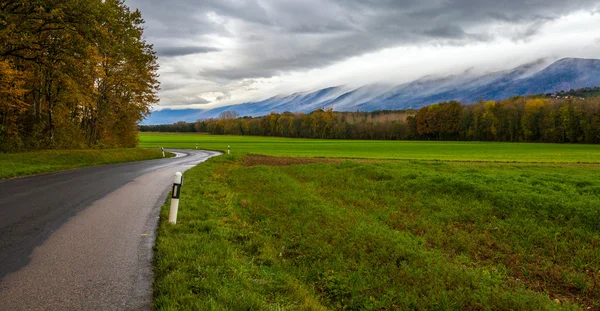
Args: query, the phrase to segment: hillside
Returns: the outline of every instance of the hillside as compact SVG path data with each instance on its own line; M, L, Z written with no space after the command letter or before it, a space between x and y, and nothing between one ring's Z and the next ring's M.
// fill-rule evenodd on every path
M369 85L354 89L349 89L343 86L331 87L307 93L297 93L286 96L277 96L261 101L221 107L209 110L198 110L190 109L185 113L175 110L155 111L143 124L172 123L178 121L194 121L200 118L217 117L222 111L235 110L242 116L256 116L265 115L271 112L309 112L319 108L330 107L337 111L364 111L418 108L437 102L456 100L466 104L475 102L481 99L490 100L498 100L518 95L542 94L596 86L600 85L600 60L590 59L565 58L544 67L538 62L521 66L510 70L479 75L474 75L470 72L444 77L425 77L399 86Z

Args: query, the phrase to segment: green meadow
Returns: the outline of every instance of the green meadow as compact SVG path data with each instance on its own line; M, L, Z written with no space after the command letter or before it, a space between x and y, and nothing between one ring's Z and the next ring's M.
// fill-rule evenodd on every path
M49 150L14 153L0 153L0 178L6 178L65 170L97 165L119 163L155 159L162 158L162 153L155 149L130 148L128 149L101 149L79 150Z
M365 158L378 159L461 161L500 162L561 163L600 163L600 145L568 144L514 143L480 142L414 141L337 140L300 139L269 137L191 134L140 133L140 146L151 148L161 147L170 148L182 148L193 149L198 143L198 148L225 151L229 145L234 154L244 154L248 153L292 157L315 157L357 159Z
M167 223L169 201L162 208L155 255L155 310L598 310L600 303L600 169L593 167L522 164L481 164L410 161L376 161L313 159L324 163L304 163L296 158L287 158L232 154L214 158L185 172L177 226Z
M231 145L232 154L214 158L186 172L177 226L167 223L169 201L163 206L157 239L155 263L155 310L201 310L588 310L600 308L600 170L600 145L457 142L320 140L195 134L140 134L140 143L142 147L195 148L225 151Z

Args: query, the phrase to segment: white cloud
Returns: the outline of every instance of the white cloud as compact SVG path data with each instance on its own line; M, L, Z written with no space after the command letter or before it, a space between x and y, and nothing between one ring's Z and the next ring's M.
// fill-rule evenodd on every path
M504 70L543 58L554 60L564 57L599 57L600 22L593 12L598 10L597 1L575 0L566 2L558 0L506 1L500 3L492 0L418 1L413 0L369 2L354 0L333 1L301 0L280 1L178 0L164 2L157 0L127 0L128 4L140 7L147 22L146 38L158 49L162 87L160 105L154 108L205 108L267 98L272 96L339 85L359 86L373 83L398 84L427 75L457 74L471 68L471 72Z

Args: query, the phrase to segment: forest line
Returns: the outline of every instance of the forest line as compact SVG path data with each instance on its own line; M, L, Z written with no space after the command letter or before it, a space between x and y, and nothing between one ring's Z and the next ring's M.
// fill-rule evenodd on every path
M56 149L133 147L137 145L137 125L150 111L151 105L158 102L157 92L159 87L157 58L152 46L143 39L143 20L138 10L132 11L120 0L37 0L31 1L7 0L0 3L0 152L46 149Z
M336 112L330 109L314 111L308 114L300 113L272 113L263 117L238 117L234 111L226 111L218 118L199 120L194 123L179 122L169 125L140 126L140 131L163 132L207 132L213 134L252 135L303 138L343 139L427 140L451 140L484 141L568 143L600 143L600 98L547 98L540 96L532 97L515 97L501 101L482 101L469 105L463 105L455 101L445 102L431 105L415 110L360 112Z

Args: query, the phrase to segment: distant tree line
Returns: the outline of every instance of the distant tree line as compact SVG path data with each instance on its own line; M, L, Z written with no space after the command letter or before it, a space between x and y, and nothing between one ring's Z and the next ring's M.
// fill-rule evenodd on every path
M139 11L131 11L122 0L2 0L0 4L0 151L12 151L57 148L132 147L137 144L137 124L149 111L150 105L157 102L157 59L152 47L142 37L144 22Z
M141 126L142 131L186 131L206 132L214 134L253 135L307 138L407 140L444 140L524 142L573 143L600 143L600 98L589 98L585 100L571 99L548 99L541 96L534 97L515 97L501 101L483 101L470 105L463 105L455 101L446 102L430 105L415 111L335 112L330 109L324 110L320 109L308 114L298 113L272 113L263 117L234 117L223 115L219 118L203 120L192 123L179 122L169 126Z
M600 98L595 98L587 100L531 98L517 97L502 101L494 101L480 102L476 104L463 106L456 102L450 102L433 105L420 109L414 117L408 120L412 131L417 139L454 140L473 140L484 141L570 143L600 143Z
M347 112L334 112L330 109L326 110L319 109L309 114L285 112L281 114L273 113L263 117L239 117L235 111L226 111L220 114L219 118L200 120L194 123L179 122L165 125L141 125L138 129L142 132L206 132L216 134L255 135L297 137L355 139L403 139L396 134L408 131L405 119L416 112L414 110L402 111ZM396 132L393 136L379 137L379 133L389 133ZM337 134L333 135L334 126Z
M139 132L155 132L176 133L180 133L201 132L207 132L205 131L198 131L195 126L195 123L186 122L182 121L177 122L172 124L152 125L142 125L138 126Z
M585 98L596 97L600 96L600 87L587 87L589 88L584 88L578 89L576 90L572 89L568 91L561 91L554 93L550 93L546 94L546 97L554 98L555 97L572 97Z

